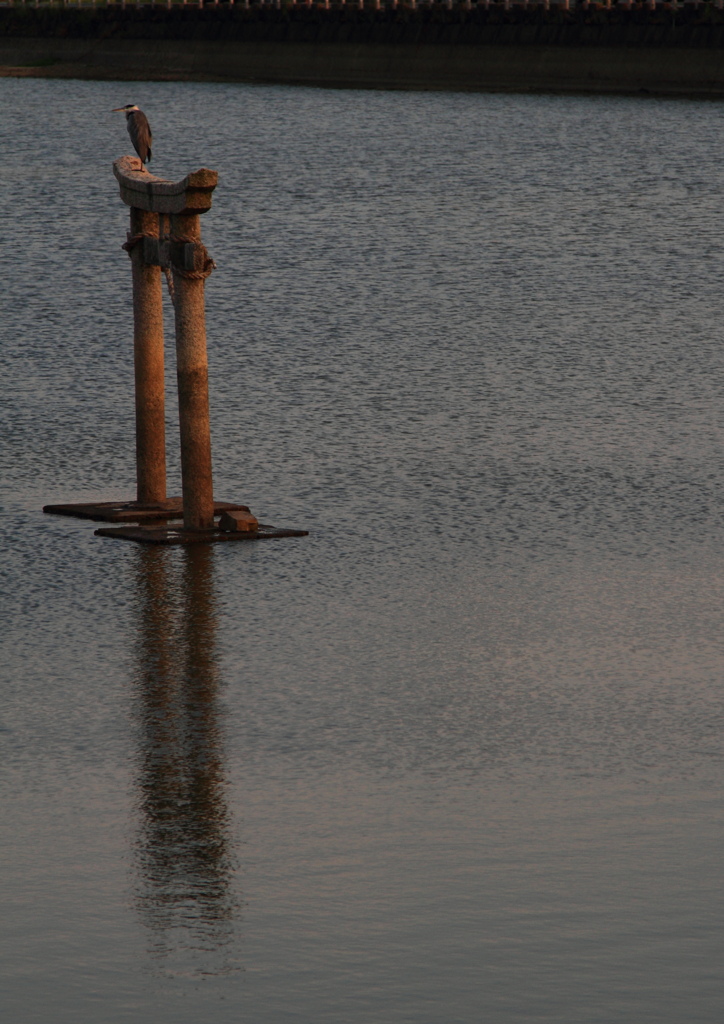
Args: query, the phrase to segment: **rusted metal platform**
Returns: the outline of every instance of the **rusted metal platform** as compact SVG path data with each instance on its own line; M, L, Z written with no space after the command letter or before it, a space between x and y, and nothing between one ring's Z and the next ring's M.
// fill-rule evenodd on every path
M183 518L182 497L173 497L161 502L145 504L135 501L47 505L43 507L43 512L53 514L113 523L125 523L157 521ZM214 502L214 515L219 515L226 511L240 511L249 512L248 506L229 502Z
M259 523L258 529L253 531L235 531L225 532L218 528L210 530L188 530L179 526L145 525L100 528L95 530L95 535L158 545L208 543L235 541L249 541L307 536L309 531L279 528Z

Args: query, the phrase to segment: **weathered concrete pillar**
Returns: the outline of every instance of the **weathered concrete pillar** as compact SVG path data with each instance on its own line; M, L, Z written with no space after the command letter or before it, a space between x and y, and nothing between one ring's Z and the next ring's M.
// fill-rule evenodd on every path
M130 207L130 235L133 289L137 488L137 501L146 505L166 500L165 413L164 384L164 346L161 269L158 265L148 265L145 260L145 246L140 236L159 237L159 219L157 214Z
M215 265L201 243L199 215L210 209L218 177L216 172L203 168L186 176L181 182L166 181L149 174L138 158L124 157L114 162L114 173L119 182L121 197L137 216L138 232L128 240L134 261L138 260L139 281L152 280L158 300L158 321L160 338L161 265L167 266L166 245L158 243L159 216L171 216L170 260L173 271L182 473L184 526L188 530L214 530L214 511L211 460L204 299L204 281ZM148 386L149 370L147 366L138 371L137 386ZM150 331L148 310L141 305L138 310L144 330ZM162 361L158 361L156 370L158 385L162 383ZM156 237L144 237L142 246L137 236L151 234L151 222ZM145 263L160 264L146 268Z
M174 282L177 362L184 527L193 530L211 530L214 526L214 512L208 388L208 366L206 342L204 294L204 276L194 277L189 275L204 274L209 256L201 244L200 217L195 214L176 214L171 216L171 259Z

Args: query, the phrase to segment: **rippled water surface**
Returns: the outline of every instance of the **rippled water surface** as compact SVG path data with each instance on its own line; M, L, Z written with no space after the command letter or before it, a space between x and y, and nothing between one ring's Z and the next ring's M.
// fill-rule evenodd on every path
M91 83L0 79L1 296L2 598L0 1011L12 1024L199 1024L370 1024L712 1022L721 1020L724 899L721 886L724 629L722 177L724 112L719 104L644 100L343 92L170 83ZM216 497L247 502L263 521L309 529L309 538L189 549L149 549L93 536L93 524L42 515L45 502L133 497L135 480L127 213L109 168L130 147L116 105L139 103L154 125L155 172L176 178L204 164L221 175L203 237L219 267L206 285ZM180 491L172 344L167 347L170 492Z

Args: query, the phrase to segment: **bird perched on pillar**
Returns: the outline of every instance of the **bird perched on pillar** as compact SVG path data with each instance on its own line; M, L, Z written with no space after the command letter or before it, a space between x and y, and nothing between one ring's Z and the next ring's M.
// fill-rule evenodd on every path
M145 114L135 104L128 104L120 108L114 108L113 112L125 112L127 120L127 128L134 147L143 164L150 162L152 155L151 147L152 141L152 135L149 123Z

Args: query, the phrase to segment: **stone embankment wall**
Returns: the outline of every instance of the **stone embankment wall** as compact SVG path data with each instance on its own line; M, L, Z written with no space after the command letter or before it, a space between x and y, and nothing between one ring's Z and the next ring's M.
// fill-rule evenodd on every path
M661 96L724 97L724 11L711 4L613 6L579 5L568 11L561 5L454 5L435 3L413 8L404 6L360 9L350 4L328 8L315 5L227 5L159 7L110 5L91 8L13 6L0 9L0 74L119 79L183 79L289 83L339 87L612 93L648 93Z

